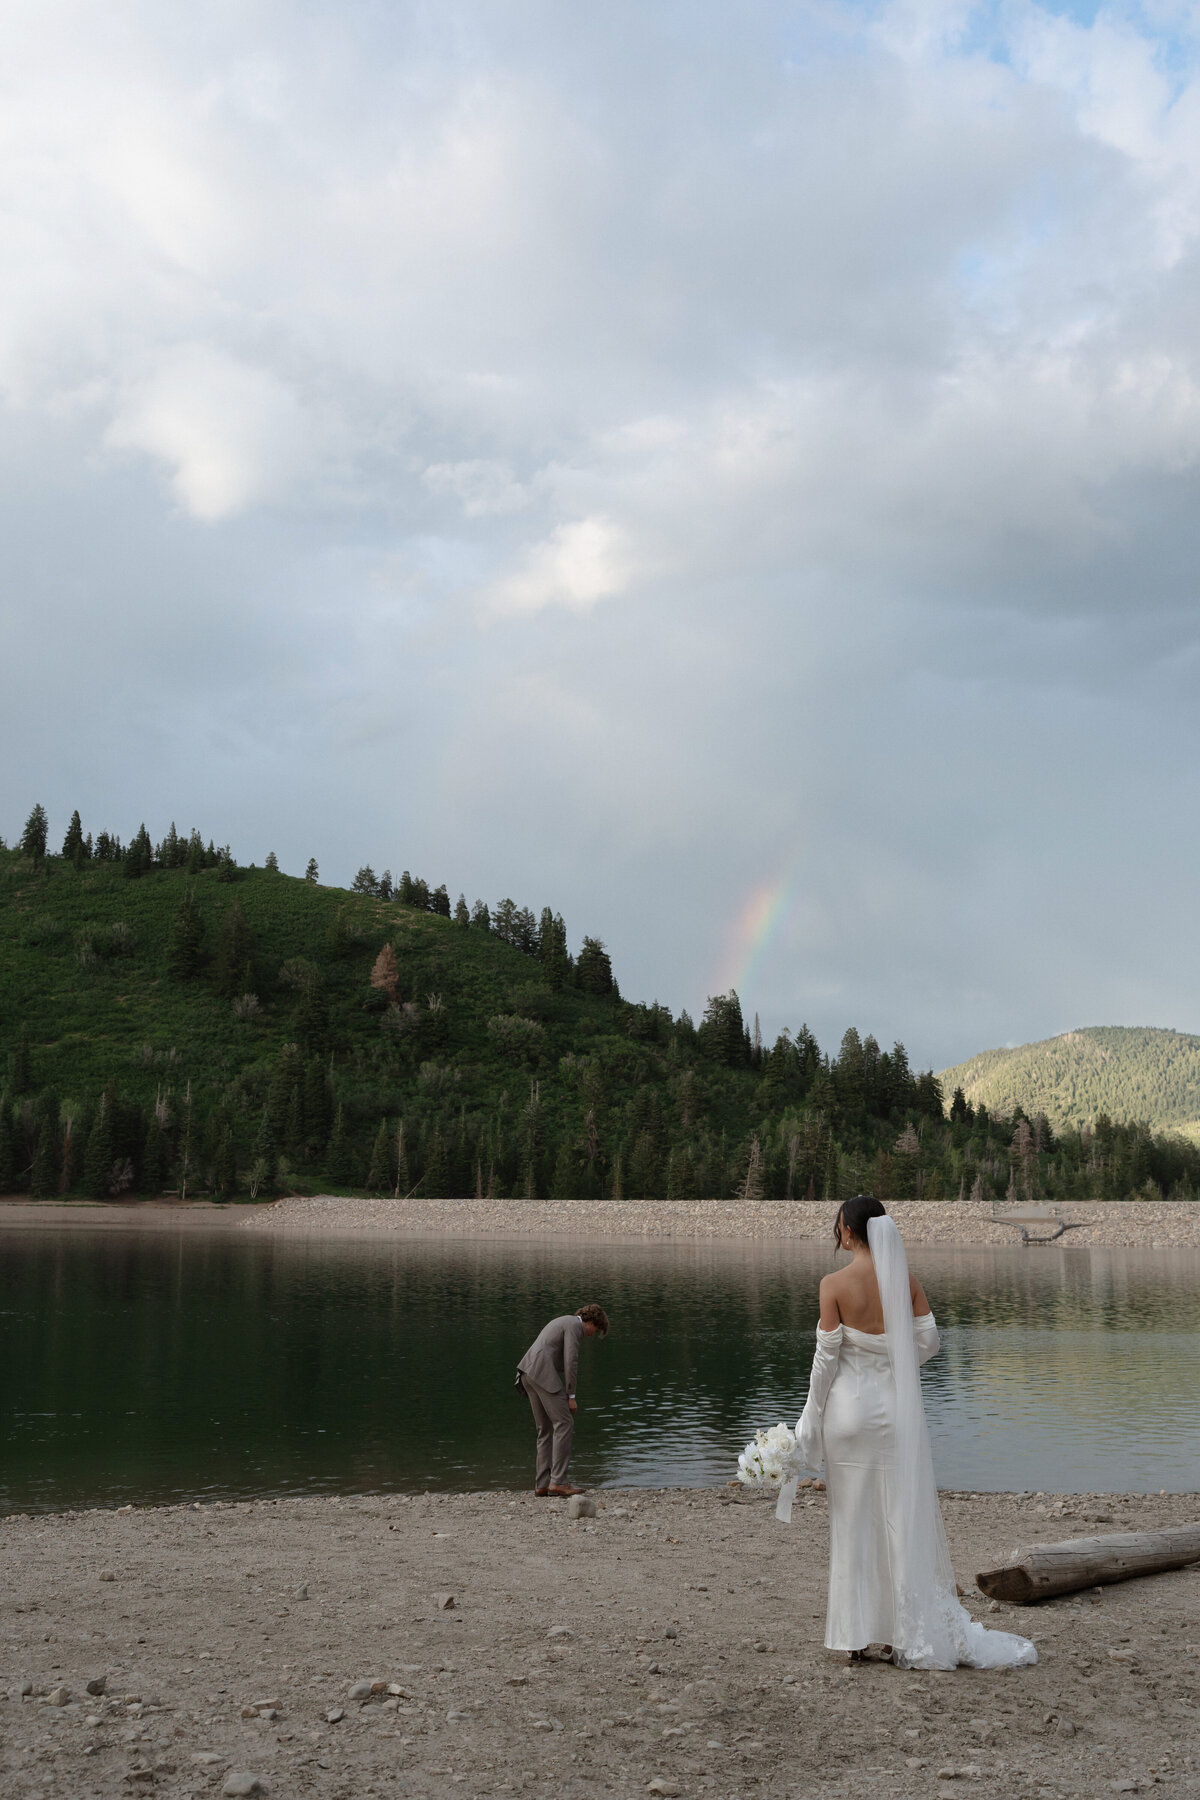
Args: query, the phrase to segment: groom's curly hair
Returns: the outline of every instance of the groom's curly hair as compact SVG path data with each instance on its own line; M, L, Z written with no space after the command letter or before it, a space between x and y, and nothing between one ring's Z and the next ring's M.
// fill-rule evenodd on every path
M868 1222L871 1218L886 1216L886 1210L880 1201L871 1195L859 1194L841 1204L835 1220L833 1233L835 1246L841 1247L840 1231L843 1225L863 1244L868 1243Z
M609 1328L608 1316L602 1307L593 1303L589 1303L578 1309L578 1315L585 1324L590 1323L595 1326L599 1335L607 1336Z

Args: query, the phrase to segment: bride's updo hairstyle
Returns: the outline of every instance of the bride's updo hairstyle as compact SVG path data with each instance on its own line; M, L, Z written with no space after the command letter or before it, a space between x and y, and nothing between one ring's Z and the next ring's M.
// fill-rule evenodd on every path
M859 1194L843 1203L838 1212L834 1225L835 1246L841 1248L841 1229L844 1225L854 1237L864 1245L868 1244L868 1221L872 1218L886 1216L885 1208L873 1195Z

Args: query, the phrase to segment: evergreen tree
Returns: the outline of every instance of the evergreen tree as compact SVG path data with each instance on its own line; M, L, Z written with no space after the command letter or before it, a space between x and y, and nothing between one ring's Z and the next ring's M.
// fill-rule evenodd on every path
M392 1135L387 1118L382 1118L375 1137L367 1177L366 1187L370 1193L389 1191L393 1184L392 1151Z
M608 995L614 992L614 983L610 959L602 941L585 935L576 965L576 985L583 992L595 995Z
M318 1159L327 1147L330 1128L330 1093L324 1065L320 1058L313 1056L306 1064L304 1077L303 1108L305 1135L305 1160Z
M83 1183L85 1193L92 1199L104 1199L110 1195L114 1161L114 1124L112 1098L107 1090L102 1097L89 1134L84 1162Z
M85 841L79 811L75 810L72 814L70 823L62 847L62 854L78 871L86 857Z
M433 890L430 899L430 909L435 915L447 918L451 917L451 905L446 887L444 883Z
M126 850L123 862L124 874L129 878L136 879L149 872L153 865L153 849L146 826L143 822Z
M275 1184L278 1154L276 1137L272 1125L268 1108L264 1105L256 1135L252 1153L252 1166L258 1173L258 1186L270 1188Z
M227 910L221 922L214 960L214 984L218 995L230 999L255 989L254 968L255 942L241 899L237 898Z
M223 1118L219 1124L216 1157L214 1167L214 1185L217 1193L226 1198L237 1192L238 1181L235 1133L231 1119Z
M59 1099L54 1090L46 1090L39 1099L35 1112L36 1145L31 1172L31 1192L34 1198L49 1198L57 1192L60 1167L59 1118Z
M326 1164L326 1174L331 1181L341 1185L351 1185L354 1180L354 1174L352 1150L345 1123L343 1107L339 1102L336 1111Z
M203 964L203 920L191 889L186 889L173 922L168 955L168 973L177 980L192 980L199 974Z
M319 872L317 860L314 858L310 858L306 866L305 875L305 881L315 884L319 879Z
M166 1143L157 1104L151 1111L142 1153L142 1183L144 1191L152 1196L160 1192L164 1184L168 1160Z
M10 1193L15 1185L16 1161L12 1097L6 1088L0 1095L0 1196Z
M26 822L20 843L20 848L24 854L30 857L36 865L40 865L45 861L47 850L48 818L44 807L39 803L34 806Z
M487 932L492 929L490 912L486 902L477 898L472 910L471 919L472 926Z
M274 850L268 852L265 863L266 870L273 873L279 873L279 864Z
M351 885L351 891L367 895L377 895L379 885L373 869L370 865L364 865L358 869Z
M468 928L470 924L470 913L464 895L460 893L454 909L454 916L456 924L464 928Z
M178 867L184 859L185 851L173 819L169 830L160 848L159 860L162 867L172 869Z
M218 871L218 878L221 882L230 883L236 881L238 874L238 867L229 846L227 844L214 858Z
M205 866L203 843L197 830L193 829L189 837L185 862L186 873L190 876L198 875Z
M557 1199L570 1199L578 1196L579 1183L576 1159L569 1138L564 1137L560 1143L555 1161L551 1187L551 1197Z
M553 992L561 991L566 982L570 966L565 925L561 915L554 915L548 907L543 910L539 931L539 952L548 984Z
M746 1037L739 999L735 989L728 994L709 998L701 1024L697 1031L697 1048L702 1056L725 1067L741 1068L747 1060Z
M32 1057L28 1024L22 1024L12 1061L11 1089L13 1096L19 1098L29 1092L32 1086Z
M79 1145L77 1139L75 1109L64 1106L61 1113L61 1155L58 1184L58 1192L63 1195L74 1189L78 1176Z

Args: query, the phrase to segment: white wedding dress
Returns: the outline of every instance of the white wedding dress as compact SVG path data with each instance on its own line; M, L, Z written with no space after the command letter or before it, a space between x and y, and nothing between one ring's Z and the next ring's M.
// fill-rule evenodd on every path
M867 1232L883 1305L885 1332L877 1336L841 1324L833 1332L819 1329L808 1398L797 1428L799 1466L816 1471L824 1460L830 1524L830 1572L825 1647L843 1652L888 1643L899 1666L926 1669L1017 1667L1037 1662L1036 1646L1018 1635L988 1630L973 1621L959 1602L943 1525L920 1386L919 1366L937 1351L940 1343L932 1314L914 1320L903 1241L891 1218L871 1218ZM788 1520L797 1479L793 1476L780 1496L779 1517Z

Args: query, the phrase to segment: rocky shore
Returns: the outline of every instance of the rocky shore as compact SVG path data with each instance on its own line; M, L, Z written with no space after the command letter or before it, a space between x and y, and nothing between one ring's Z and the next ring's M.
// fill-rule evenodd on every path
M944 1495L943 1509L965 1603L981 1620L1033 1636L1042 1658L1036 1668L1005 1673L910 1674L878 1661L852 1666L822 1650L828 1528L823 1495L802 1495L791 1528L776 1524L771 1503L731 1490L600 1492L598 1516L574 1521L562 1503L506 1493L299 1499L5 1518L4 1648L0 1660L0 1790L15 1800L206 1796L568 1796L878 1800L895 1796L1047 1800L1152 1791L1181 1800L1200 1792L1200 1569L1174 1572L1024 1609L990 1607L973 1586L974 1575L1018 1546L1079 1533L1174 1524L1196 1516L1195 1497Z
M437 1200L318 1196L286 1198L244 1216L247 1229L317 1233L361 1232L479 1236L546 1236L829 1241L834 1209L830 1204L725 1201ZM1200 1202L1125 1201L1063 1204L1059 1216L1070 1228L1059 1241L1064 1247L1200 1248ZM997 1221L989 1205L967 1201L919 1202L893 1202L888 1208L909 1243L954 1247L1020 1245L1017 1227ZM1030 1235L1044 1235L1055 1229L1055 1222L1027 1225Z

